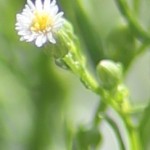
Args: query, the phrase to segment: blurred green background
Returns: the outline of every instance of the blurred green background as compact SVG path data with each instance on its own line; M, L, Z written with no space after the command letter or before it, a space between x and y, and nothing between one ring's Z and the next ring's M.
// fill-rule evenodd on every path
M97 96L91 92L85 89L78 79L71 73L62 69L55 65L53 57L45 54L43 50L49 48L37 48L31 43L20 42L15 29L16 14L22 11L26 1L8 0L0 0L0 150L66 150L69 138L77 129L78 125L83 124L88 124L91 120L99 100ZM133 60L136 49L140 44L134 36L120 13L114 0L59 0L60 7L65 12L65 16L73 25L76 33L80 40L83 52L88 58L87 64L94 70L96 65L101 59L108 58L112 59L116 61L121 61L128 72L126 72L125 81L130 90L131 97L133 104L145 105L148 101L150 97L150 52L148 46L145 52L140 55ZM101 150L119 150L114 134L109 125L105 121L100 128L104 137ZM149 28L150 22L150 12L149 8L150 4L150 0L141 0L139 10L138 18L140 22L145 28ZM148 108L143 116L143 125L141 122L141 135L146 146L147 146L150 139L150 121L149 117L150 109ZM130 7L133 8L133 1L129 0ZM109 111L113 114L112 110ZM117 121L120 122L119 118Z

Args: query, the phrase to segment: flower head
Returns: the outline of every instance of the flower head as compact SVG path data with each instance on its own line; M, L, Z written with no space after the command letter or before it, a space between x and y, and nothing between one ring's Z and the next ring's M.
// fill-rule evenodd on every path
M26 4L24 9L23 9L22 13L16 15L17 22L16 25L16 29L18 32L18 36L19 34L21 36L20 40L22 41L31 42L35 42L36 47L40 47L48 41L51 43L55 44L56 42L55 38L54 37L58 30L62 27L63 23L63 12L58 12L59 10L58 6L56 4L56 0L44 0L42 3L42 0L35 0L35 5L31 0L27 0L27 4Z

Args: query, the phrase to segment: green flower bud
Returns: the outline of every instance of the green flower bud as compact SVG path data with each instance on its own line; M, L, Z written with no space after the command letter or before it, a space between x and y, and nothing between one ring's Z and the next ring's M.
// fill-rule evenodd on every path
M74 39L73 34L74 36L73 31L71 24L66 20L64 20L64 24L62 28L58 31L56 39L57 43L56 44L52 44L48 45L47 50L46 48L46 53L50 53L52 55L57 59L57 58L61 58L65 56L68 52L70 48L72 41L73 37Z
M56 64L61 67L64 68L70 68L70 64L67 64L64 58L71 59L68 61L74 61L71 63L78 64L76 63L83 64L84 64L84 60L83 55L82 57L79 51L80 47L78 40L75 34L74 33L73 28L71 23L70 23L66 20L64 20L64 24L62 28L58 31L56 39L57 41L57 43L52 45L53 44L49 45L48 49L46 49L46 53L50 53L50 55L54 56ZM68 58L69 57L71 58Z
M97 72L100 79L100 82L101 86L107 90L112 90L116 88L117 88L117 87L122 81L122 76L123 78L122 71L122 67L120 63L116 63L112 61L108 60L104 60L100 61L100 62L97 67Z

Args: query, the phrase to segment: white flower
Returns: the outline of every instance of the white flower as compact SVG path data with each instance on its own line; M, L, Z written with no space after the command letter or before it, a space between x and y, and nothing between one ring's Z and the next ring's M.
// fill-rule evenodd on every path
M63 23L63 12L58 12L59 9L57 5L56 4L56 0L44 0L42 3L42 0L35 0L35 5L31 0L27 0L27 3L21 14L17 14L16 19L17 19L16 26L16 30L18 31L18 35L22 36L21 37L20 40L22 41L31 42L35 42L36 47L40 47L48 41L54 44L56 43L56 41L54 37L58 30L62 27Z

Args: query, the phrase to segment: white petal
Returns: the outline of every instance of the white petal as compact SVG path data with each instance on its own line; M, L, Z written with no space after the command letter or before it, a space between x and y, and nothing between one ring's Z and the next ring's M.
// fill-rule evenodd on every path
M47 37L45 36L43 36L42 41L43 44L45 44L47 40Z
M31 0L27 0L27 3L28 5L31 9L35 9L35 7Z
M51 32L50 33L49 32L47 36L49 41L50 42L54 44L56 43L56 41L53 36Z
M53 29L58 29L62 27L64 23L64 19L60 18L56 20L55 21L55 25L54 23Z
M36 0L35 3L36 9L40 11L42 10L43 6L42 1L40 0Z
M23 18L17 18L17 20L19 25L23 25L24 26L26 24L30 24L31 20L31 19L24 16L21 17Z
M26 35L28 33L26 31L22 30L18 32L18 35Z
M28 9L28 4L24 10L23 8L22 15L28 16L32 15L33 17L33 12L29 7Z
M30 42L35 40L37 36L34 34L32 34L27 40L27 42Z
M44 10L48 11L50 7L50 0L45 0L44 3Z
M20 36L20 40L28 42L30 42L34 41L36 46L39 47L40 47L48 41L51 43L55 44L56 42L56 41L53 35L63 24L63 12L57 12L59 11L59 7L56 4L56 0L35 0L35 4L31 1L33 0L27 0L27 3L21 13L16 15L16 19L17 21L15 25L15 28ZM44 11L50 15L52 17L54 22L53 26L49 26L45 29L40 31L31 31L32 22L35 14L34 11L39 11L39 13L43 11Z
M50 8L51 12L51 16L52 14L53 16L57 14L59 9L58 6L54 6Z
M32 33L27 33L29 34L23 35L24 40L28 41L29 38L30 40L31 34Z
M56 0L52 0L50 3L50 6L52 6L56 5Z
M63 12L59 12L55 17L55 21L56 20L62 17L64 14Z
M36 40L35 43L37 47L41 47L46 41L46 39L44 35L39 35Z
M55 24L53 28L53 29L57 29L56 30L62 27L63 25L63 23L61 22L56 24Z

